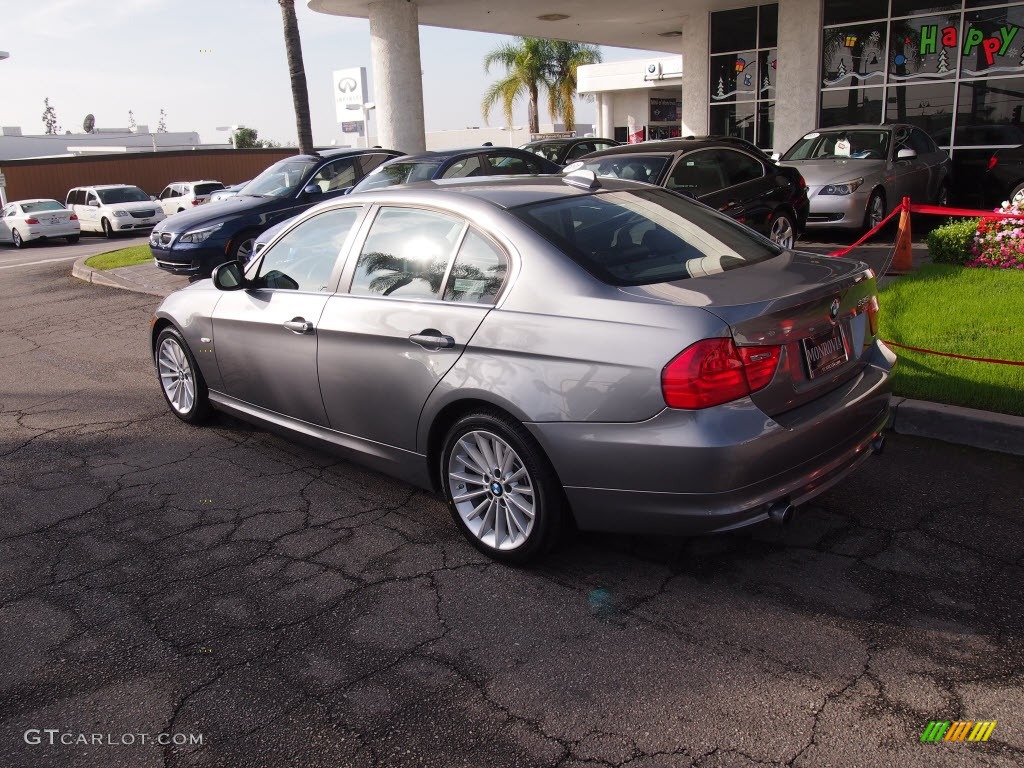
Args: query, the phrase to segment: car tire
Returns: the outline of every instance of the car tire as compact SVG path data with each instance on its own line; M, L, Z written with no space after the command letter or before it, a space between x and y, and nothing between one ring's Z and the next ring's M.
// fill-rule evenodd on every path
M866 208L863 226L864 231L868 231L877 226L887 213L887 209L885 195L884 191L879 189L872 192Z
M19 249L25 247L25 242L20 234L17 229L12 229L12 242L15 248Z
M796 241L796 226L792 216L786 211L781 210L774 213L770 219L769 228L769 239L781 246L787 249L792 249Z
M65 239L68 244L74 244L78 243L80 239L80 235L75 235L71 236L67 236Z
M166 327L158 336L154 353L154 360L162 393L173 414L184 422L195 425L200 424L208 418L210 409L207 386L195 359L181 334L174 327Z
M245 266L251 256L255 241L260 233L253 231L246 231L234 236L228 261L238 260Z
M186 209L182 208L178 208L177 211L179 213L183 212Z
M482 411L464 416L452 425L444 440L437 468L440 483L450 512L458 528L474 547L492 559L511 564L525 563L550 551L560 536L566 520L564 493L558 478L539 445L524 427L502 413L495 411ZM484 467L483 463L494 463L495 467Z
M1009 197L1007 199L1011 204L1015 198L1017 194L1024 192L1024 181L1015 187L1011 192Z
M111 239L114 235L114 231L109 221L105 217L101 221L102 234L106 238Z

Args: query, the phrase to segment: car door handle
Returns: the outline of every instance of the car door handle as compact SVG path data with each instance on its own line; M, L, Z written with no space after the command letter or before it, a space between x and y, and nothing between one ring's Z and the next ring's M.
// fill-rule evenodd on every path
M434 329L425 329L423 332L409 336L409 340L413 343L430 350L435 350L451 348L455 347L455 341L453 337L445 335Z
M313 324L300 317L298 317L283 323L284 328L297 334L305 334L310 333L313 329Z

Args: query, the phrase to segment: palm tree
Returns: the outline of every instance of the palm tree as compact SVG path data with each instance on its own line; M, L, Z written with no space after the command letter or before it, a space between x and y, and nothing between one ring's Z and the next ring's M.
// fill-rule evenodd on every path
M488 75L493 64L502 64L506 70L506 76L489 86L482 101L483 117L487 120L494 105L501 102L508 125L513 125L513 106L525 94L528 99L528 113L529 129L531 133L539 133L538 101L541 88L547 88L550 59L549 41L536 38L518 37L518 43L504 43L486 54L484 60L484 70Z
M599 47L586 44L556 40L548 41L549 57L547 78L548 86L548 107L553 120L561 116L566 130L570 131L575 129L575 117L574 98L577 94L577 70L578 66L600 63L603 58Z
M301 43L295 11L294 0L278 0L282 13L286 51L290 75L292 95L298 135L300 154L314 154L312 135L308 91L302 56Z
M416 279L426 280L435 294L439 291L447 264L446 260L434 260L428 263L401 258L390 253L380 252L366 254L365 268L367 275L383 270L386 274L376 276L369 283L370 290L380 292L383 296L387 296L411 283Z

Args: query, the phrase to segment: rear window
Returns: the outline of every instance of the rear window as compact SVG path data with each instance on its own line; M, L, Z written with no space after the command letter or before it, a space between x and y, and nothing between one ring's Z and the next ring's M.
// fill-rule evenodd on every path
M225 188L224 185L218 182L212 183L203 183L194 185L194 193L198 196L207 195L215 191L220 190Z
M687 198L657 188L599 193L522 206L511 212L559 248L586 270L607 284L624 286L653 284L715 274L769 259L783 252L782 248L729 218Z
M42 201L23 203L22 207L25 213L48 211L65 210L65 207L56 201L49 200L51 201Z

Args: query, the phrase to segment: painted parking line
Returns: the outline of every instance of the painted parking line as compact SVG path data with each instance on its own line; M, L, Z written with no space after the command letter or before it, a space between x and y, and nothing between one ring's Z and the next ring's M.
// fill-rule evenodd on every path
M58 257L36 261L20 263L0 266L0 270L17 268L43 264L54 263L65 261L73 261L81 256L77 255L75 256L68 256Z

